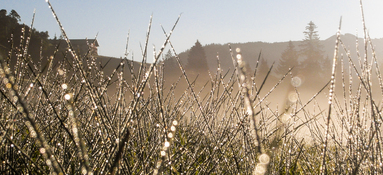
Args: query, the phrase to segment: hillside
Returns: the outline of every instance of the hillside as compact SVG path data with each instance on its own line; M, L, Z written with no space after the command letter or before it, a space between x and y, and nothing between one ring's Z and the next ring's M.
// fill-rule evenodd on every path
M221 66L224 70L233 69L233 65L229 50L229 44L230 44L232 49L234 49L238 47L241 48L242 54L246 62L254 69L259 54L261 51L261 57L268 61L267 62L269 67L274 61L277 66L282 53L286 48L289 42L285 42L276 42L274 43L258 42L238 43L215 44L208 44L204 46L205 51L210 71L215 72L217 68L217 54L219 55ZM356 45L356 36L351 34L345 34L340 37L346 47L349 48L352 58L357 58L355 49ZM336 37L335 35L323 40L321 40L321 44L324 46L323 51L324 51L323 55L332 58L334 53L334 49ZM383 39L372 39L372 43L373 43L376 50L376 54L378 58L383 56ZM187 64L188 51L179 54L180 60L181 58L183 64ZM359 49L361 54L365 53L364 52L363 38L359 38ZM293 41L293 43L298 51L300 48L301 41ZM341 50L343 54L345 54L344 50Z

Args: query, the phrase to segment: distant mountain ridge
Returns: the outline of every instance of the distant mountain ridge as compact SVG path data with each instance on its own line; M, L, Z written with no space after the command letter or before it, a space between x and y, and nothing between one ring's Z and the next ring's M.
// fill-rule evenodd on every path
M234 43L218 44L208 44L203 47L205 51L208 64L210 72L215 72L217 69L217 55L219 56L221 67L225 70L229 69L233 70L233 65L231 57L229 48L229 44L234 52L237 47L241 48L241 50L244 60L254 69L257 60L261 51L261 57L267 60L268 66L275 62L274 66L278 65L282 52L286 49L288 45L288 41L284 42L276 42L272 43L262 42ZM349 33L341 35L341 39L344 44L350 52L352 58L355 59L357 58L356 49L356 41L357 37L354 35ZM328 57L332 59L334 52L336 38L336 34L324 40L319 41L323 46L323 54L325 58ZM379 39L371 39L375 49L378 60L383 56L383 38ZM189 50L186 51L181 53L180 52L179 56L183 64L186 65ZM364 53L364 39L359 37L358 39L359 47L359 51L362 56ZM302 41L292 41L298 52L300 49L300 45ZM346 53L342 47L340 47L340 53L344 54L345 58L347 58Z

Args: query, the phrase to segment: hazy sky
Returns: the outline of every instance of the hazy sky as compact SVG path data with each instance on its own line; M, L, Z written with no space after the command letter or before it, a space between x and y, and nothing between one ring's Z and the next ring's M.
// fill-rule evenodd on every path
M321 39L325 39L335 34L338 27L340 16L343 16L342 33L356 34L357 29L360 37L363 33L362 29L360 5L359 0L246 0L241 1L225 0L154 0L150 1L140 0L50 0L52 5L63 25L69 37L73 39L94 38L98 32L99 50L100 55L119 57L124 56L127 34L130 29L129 51L134 54L134 60L141 60L140 44L144 46L150 15L153 14L152 30L149 42L149 62L153 57L153 44L159 50L163 43L165 38L161 28L161 23L168 33L178 17L182 12L181 18L171 38L172 43L178 53L186 50L193 46L197 39L204 45L214 43L224 44L229 43L262 41L267 42L280 42L292 40L303 40L303 32L308 22L312 21L318 26L317 30ZM3 0L1 8L9 11L13 9L17 11L21 17L21 22L30 25L34 8L36 9L35 28L41 31L48 31L51 38L60 35L60 30L45 0ZM367 27L372 38L383 38L383 0L365 0L363 4Z

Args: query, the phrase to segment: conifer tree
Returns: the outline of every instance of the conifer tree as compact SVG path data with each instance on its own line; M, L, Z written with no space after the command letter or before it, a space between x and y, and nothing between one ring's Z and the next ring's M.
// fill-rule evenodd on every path
M173 68L175 65L174 59L172 58L174 58L170 49L169 49L167 53L166 52L164 62L165 66L166 66L170 68Z
M171 50L167 50L169 51L165 54L164 63L165 69L165 73L172 74L176 72L178 72L179 69L176 61L174 56L172 54Z
M268 65L267 61L263 57L260 59L260 63L257 69L257 74L263 77L264 76L266 75L270 68Z
M195 44L190 50L188 56L188 63L186 67L188 70L189 71L198 72L199 74L203 73L207 73L208 69L208 67L205 52L202 46L198 40L197 40Z
M293 41L289 41L288 45L285 51L281 54L281 58L279 61L278 68L277 66L276 72L277 74L282 75L286 74L290 68L298 66L298 53L295 48L294 44L291 42Z
M323 74L325 79L328 78L330 78L332 70L332 59L327 55L325 59L324 59L322 64Z
M323 53L322 49L323 47L320 43L318 32L316 29L317 27L311 20L306 27L306 30L302 33L304 33L305 37L300 46L301 47L300 54L303 58L300 68L301 73L305 74L313 79L322 77L321 73L323 72L321 63L323 63L323 57L322 53Z
M9 42L10 38L14 38L12 42L14 46L20 46L20 39L22 35L29 36L30 27L23 24L19 24L21 18L18 13L14 10L7 14L7 10L3 9L0 12L0 54L4 57L8 56L8 51L11 50L11 43ZM34 28L30 31L32 31L30 40L29 44L28 55L31 55L32 58L36 60L40 59L40 48L44 49L43 50L43 54L47 50L49 45L48 40L49 36L47 31L43 32L38 31ZM12 53L16 54L17 50ZM23 34L22 30L26 31ZM24 44L26 44L24 39Z

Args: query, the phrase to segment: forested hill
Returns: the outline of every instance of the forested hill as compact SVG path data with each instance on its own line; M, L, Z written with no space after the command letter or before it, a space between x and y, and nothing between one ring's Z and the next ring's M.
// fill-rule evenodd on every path
M182 63L189 74L207 78L207 69L214 74L218 68L217 55L219 58L220 65L224 73L229 70L234 70L230 50L231 47L233 51L240 47L243 58L254 71L260 54L259 69L256 69L264 74L274 62L274 66L271 76L279 77L285 73L289 67L294 67L295 74L305 74L312 79L318 78L324 81L328 78L331 71L332 58L334 53L334 48L336 39L335 35L323 40L320 39L317 33L315 24L310 21L304 33L305 39L298 41L292 41L269 43L261 42L215 44L201 43L197 40L196 44L188 50L179 54ZM41 52L44 60L53 54L56 46L55 44L50 44L48 38L48 32L40 32L35 29L31 29L27 26L20 24L20 17L15 10L8 12L4 9L0 11L0 29L0 55L6 57L13 46L11 58L11 67L15 62L14 58L20 49L20 39L25 47L27 39L21 40L21 36L31 36L29 46L28 53L34 61L40 61ZM343 34L341 39L345 47L349 50L354 63L358 63L357 51L356 46L358 44L359 53L362 57L364 53L364 39L351 34ZM179 77L181 73L172 53L168 52L165 59L165 74L167 75ZM375 49L378 60L383 57L383 39L372 39L372 43ZM340 46L340 51L347 60L347 56L344 47ZM119 62L119 58L111 58L110 64ZM98 57L100 62L105 61L107 57ZM112 72L113 69L107 70L110 67L105 67L105 72ZM63 55L62 50L55 56ZM134 67L139 66L138 62ZM12 43L10 39L13 35ZM383 63L381 60L379 64Z
M4 9L0 9L0 56L6 57L13 46L13 54L20 50L20 41L23 41L22 45L25 46L27 40L29 40L29 45L28 54L32 56L32 58L36 58L40 56L40 50L46 51L48 48L48 38L49 36L47 31L39 31L34 28L30 29L30 27L24 24L19 23L21 18L15 10L8 12Z
M276 42L272 43L260 42L236 43L219 44L208 44L203 46L210 71L216 71L217 67L217 53L220 59L221 66L224 70L230 68L232 71L233 65L229 49L229 44L234 52L237 47L241 48L242 55L246 62L254 69L257 60L261 51L261 58L265 59L270 67L273 62L275 62L274 68L276 68L280 61L282 53L286 50L289 42L287 41L285 42ZM336 38L335 35L324 40L320 40L320 43L323 47L323 53L324 58L328 57L332 59L334 54L334 50ZM341 39L346 47L350 50L351 55L353 59L357 59L356 52L356 36L351 34L345 34L341 35ZM383 58L383 39L371 39L376 51L377 58ZM186 65L189 51L178 54L184 65ZM363 37L358 39L360 53L363 54L364 52L364 41ZM301 48L302 41L292 41L298 53ZM343 48L341 48L341 53L345 53ZM302 57L299 57L298 61L302 61Z

